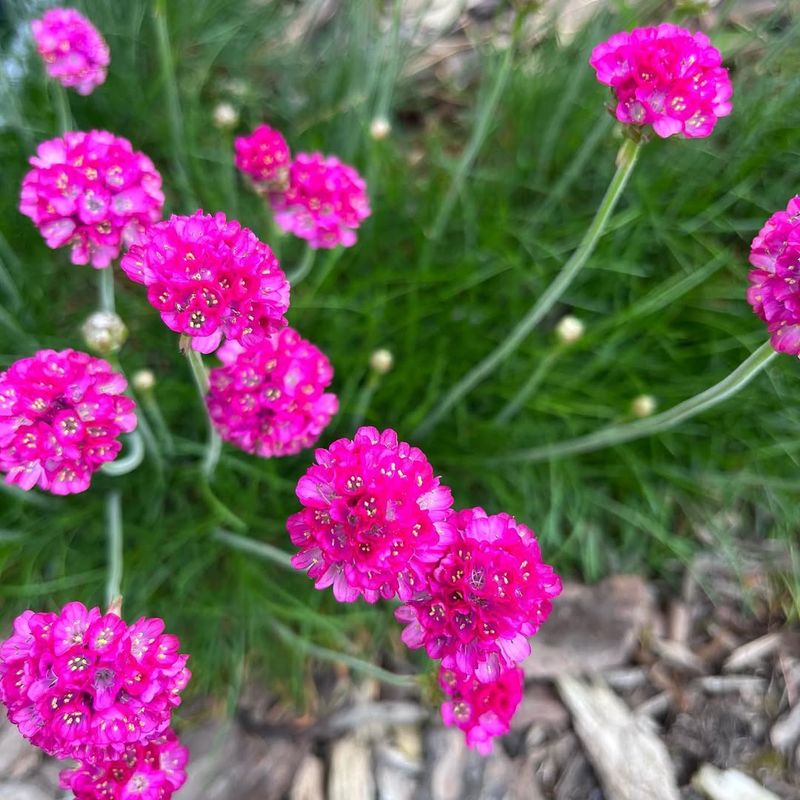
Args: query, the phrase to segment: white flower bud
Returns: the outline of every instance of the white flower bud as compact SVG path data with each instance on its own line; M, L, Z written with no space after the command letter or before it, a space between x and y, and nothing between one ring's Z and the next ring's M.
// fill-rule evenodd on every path
M371 354L369 363L372 370L379 375L385 375L392 369L394 362L393 354L387 349L382 348L375 351Z
M229 129L235 127L239 120L239 112L229 103L225 102L221 102L214 108L213 115L214 125L220 129Z
M567 344L571 344L579 340L583 335L585 331L585 325L581 320L574 316L570 315L565 315L558 323L555 330L557 336L562 343Z
M370 136L377 141L381 141L387 138L391 134L392 128L391 123L384 117L378 117L372 120L370 127Z
M651 395L645 394L637 397L633 400L631 407L632 413L637 417L642 418L650 416L654 413L657 407L657 400Z
M142 369L135 372L131 379L132 387L138 392L146 392L150 391L154 388L156 381L154 373L148 369Z
M106 355L118 351L127 339L128 331L122 319L115 312L99 311L89 316L82 326L81 331L87 346L90 350L101 355Z

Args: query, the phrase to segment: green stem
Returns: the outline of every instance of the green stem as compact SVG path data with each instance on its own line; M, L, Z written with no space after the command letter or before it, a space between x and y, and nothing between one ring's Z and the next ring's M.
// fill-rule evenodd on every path
M71 113L67 91L61 84L53 80L50 84L53 93L60 133L63 134L74 129L74 121Z
M767 341L755 351L738 367L724 379L710 388L666 411L648 418L606 427L587 435L549 445L513 452L497 458L489 459L489 463L536 462L582 453L594 451L665 431L721 403L741 390L778 354Z
M205 399L210 387L208 373L203 362L202 354L192 348L190 338L186 336L186 341L181 345L185 347L185 351L195 384L202 401L205 409Z
M495 422L500 423L506 423L515 416L525 404L531 395L539 386L553 365L558 359L563 351L560 347L553 350L543 358L522 387L506 405L497 416Z
M317 251L311 247L307 247L300 263L295 270L287 273L287 279L292 287L305 278L311 272Z
M352 424L354 429L360 428L368 412L375 392L380 382L380 376L376 371L371 370L370 374L360 391L356 400L353 416L353 422Z
M210 484L220 456L222 444L219 434L207 411L206 398L210 387L208 373L203 363L202 355L191 347L191 341L187 336L188 341L185 342L185 350L191 369L195 384L206 412L209 433L202 470L204 479Z
M173 438L156 398L153 390L151 389L141 393L141 402L146 412L149 416L157 432L157 436L167 455L173 455L175 447Z
M144 443L141 435L138 431L134 431L123 438L128 447L128 451L124 457L108 462L102 466L102 471L106 474L112 476L119 476L124 475L134 470L142 463L144 456Z
M115 312L115 295L113 267L109 266L97 270L98 274L98 282L99 304L100 310L107 312Z
M121 585L123 570L123 542L121 494L117 489L107 492L106 499L106 529L108 548L108 573L106 587L106 608L111 606L121 598Z
M453 406L473 388L492 373L506 358L512 354L541 320L551 309L570 285L587 261L605 230L637 161L641 145L626 138L617 157L617 170L588 229L576 250L546 290L541 294L536 302L502 342L448 391L439 403L414 432L414 438L418 439L428 434Z
M265 542L258 541L219 529L212 534L214 539L241 551L266 559L286 569L296 571L291 562L291 556L284 551Z

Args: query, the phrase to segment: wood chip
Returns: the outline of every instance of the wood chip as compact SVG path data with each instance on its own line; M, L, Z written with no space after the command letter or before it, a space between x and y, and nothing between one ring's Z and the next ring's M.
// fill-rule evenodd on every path
M0 778L6 779L10 778L15 779L22 778L34 771L41 761L41 752L21 736L16 726L4 720L0 720Z
M735 672L750 668L765 658L778 650L781 644L782 638L781 633L771 633L742 645L732 652L723 665L723 670L727 672Z
M706 795L711 800L781 800L778 796L765 789L748 776L736 770L720 770L710 765L706 764L697 772L692 780L692 787Z
M789 754L795 744L800 738L800 704L798 704L787 714L777 722L773 727L770 734L770 741L777 750Z
M318 800L324 796L324 766L322 760L310 754L303 759L297 770L289 796L289 800Z
M601 782L607 800L680 800L673 767L664 744L652 731L647 723L636 717L612 691L602 684L592 686L568 676L562 676L557 682L560 693L572 715L574 727Z
M674 668L692 673L701 674L707 671L706 664L684 644L678 641L655 639L652 643L653 650L665 663Z
M356 737L347 737L336 742L332 748L328 786L328 800L374 800L376 792L372 771L370 751L366 744Z
M716 695L736 692L748 698L762 696L766 689L766 683L764 679L752 676L739 676L730 675L726 676L707 676L696 680L696 684L709 694Z

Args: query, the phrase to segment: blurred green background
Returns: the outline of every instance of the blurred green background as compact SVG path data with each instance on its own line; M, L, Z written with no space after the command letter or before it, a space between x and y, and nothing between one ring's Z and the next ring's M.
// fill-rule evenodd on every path
M128 138L154 159L164 178L168 212L226 211L274 246L288 271L302 260L303 243L275 235L265 208L232 167L232 138L263 121L282 130L294 151L319 149L353 163L368 180L373 211L352 250L318 254L312 273L294 289L289 321L331 357L342 410L319 442L353 434L369 383L374 389L364 421L409 437L444 391L496 345L537 298L579 241L610 178L620 140L587 60L593 44L616 30L666 19L698 21L673 3L611 3L573 38L559 36L534 3L488 3L439 29L407 3L231 0L89 0L77 4L109 41L113 57L107 82L86 99L69 93L78 128L105 128ZM708 140L649 143L598 250L556 309L495 374L474 390L420 445L454 492L456 504L509 512L537 530L546 559L565 575L592 581L612 571L636 571L676 584L696 550L713 546L735 557L742 540L776 538L787 541L787 614L798 607L800 558L793 559L800 510L796 472L800 451L800 366L788 356L779 358L735 399L669 433L587 455L538 464L484 465L482 459L567 438L631 417L632 399L646 392L665 409L722 379L767 337L745 300L748 244L768 216L797 192L800 172L800 20L788 2L752 19L726 1L717 6L711 33L733 73L735 109ZM212 533L229 524L199 488L206 420L177 343L135 285L116 270L117 305L131 332L120 359L128 375L145 366L156 373L155 397L174 437L174 455L161 451L124 479L98 476L89 492L65 499L0 492L0 617L73 599L102 604L106 560L103 508L106 489L121 486L124 504L126 616L162 615L193 656L194 690L235 690L245 670L263 671L300 696L309 642L370 660L399 634L388 607L340 606L303 576L225 546ZM58 133L53 96L26 29L45 4L6 0L0 7L2 58L0 113L0 368L40 347L83 347L78 328L95 306L97 276L92 268L71 266L66 252L48 250L31 223L17 212L18 186L37 143ZM242 534L289 551L284 519L298 507L293 488L314 455L261 461L225 446L213 491L244 523ZM494 419L546 357L549 365L538 388L511 422ZM555 324L569 312L587 325L582 340L556 354ZM396 366L377 383L370 376L369 355L380 346L392 350ZM241 116L233 132L213 125L214 108L229 102ZM378 116L391 120L391 135L376 141L369 128ZM529 15L513 48L509 34L514 13Z

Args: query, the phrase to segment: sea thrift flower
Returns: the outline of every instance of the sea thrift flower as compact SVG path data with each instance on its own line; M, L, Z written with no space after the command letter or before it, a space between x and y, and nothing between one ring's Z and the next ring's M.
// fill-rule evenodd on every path
M122 394L127 385L124 376L113 371L108 362L68 348L63 351L44 350L13 363L0 377L0 472L6 473L6 482L28 490L36 485L55 494L83 493L89 486L92 474L106 462L114 460L121 448L118 436L137 427L133 401Z
M457 532L447 551L428 576L427 585L406 604L396 611L397 619L408 624L402 635L403 641L411 648L425 647L430 658L442 660L442 667L475 676L482 682L496 681L503 671L522 661L531 652L528 638L534 635L550 613L551 600L561 592L561 581L550 566L542 562L539 546L532 531L507 514L488 515L480 507L457 512L452 520Z
M66 87L73 88L81 95L88 95L106 80L106 73L110 58L109 48L102 36L89 20L73 8L52 8L41 17L30 24L37 49L44 62L48 74Z
M253 232L219 213L212 216L199 211L190 216L174 216L149 228L141 244L133 246L120 262L123 270L132 280L147 286L149 302L160 312L162 319L171 330L192 337L192 348L203 353L212 352L220 345L223 335L247 347L258 344L287 324L284 315L289 305L289 285L271 249L257 238Z
M316 452L316 462L298 482L296 493L304 509L289 518L287 526L292 542L301 549L291 560L296 569L307 569L319 589L332 585L336 600L349 603L362 595L368 603L398 595L405 600L424 587L427 575L454 536L448 519L451 515L452 496L449 488L441 485L422 451L399 440L395 431L361 427L352 440L341 439Z
M186 780L185 768L189 754L172 731L168 730L165 734L145 745L139 744L128 744L121 753L98 763L82 762L75 768L62 771L60 776L61 788L73 791L76 800L167 800L182 787Z
M72 264L90 264L97 268L106 267L119 255L121 247L138 241L145 227L160 219L164 201L160 174L147 156L133 149L129 141L105 131L94 130L89 132L67 132L62 137L43 142L37 147L37 154L29 160L32 167L23 180L19 208L39 229L49 248L70 246Z
M292 328L287 328L247 350L234 342L227 342L217 353L224 366L211 370L207 404L209 413L222 438L247 452L263 457L281 456L295 454L312 445L338 409L338 401L335 395L324 391L332 380L333 370L327 357L311 343L305 340Z
M773 214L752 242L750 260L754 268L749 274L750 286L747 293L748 300L756 314L767 323L772 346L778 352L800 355L800 268L800 196L796 196L790 200L786 210Z
M693 32L672 24L664 23L656 27L641 28L615 34L607 41L594 47L589 63L596 71L598 81L611 87L617 100L616 117L622 123L638 126L650 125L658 136L665 138L676 134L691 138L705 137L711 134L718 119L731 113L732 86L720 53L705 34Z
M286 140L280 132L262 123L249 136L237 137L235 141L235 166L253 179L257 186L269 189L281 190L285 188L288 179L291 156Z
M441 708L444 725L457 727L465 733L467 746L478 750L482 755L487 755L492 751L493 738L507 733L510 729L510 723L523 698L524 674L518 666L503 671L496 680L483 684L473 675L442 668L440 672L440 685L447 698Z
M315 249L330 249L340 244L346 247L352 246L357 240L355 231L371 212L366 191L366 184L353 167L344 164L334 157L325 157L318 153L299 153L291 165L289 172L289 183L285 191L270 193L270 200L275 216L276 223L283 229L309 242L309 246Z
M126 755L129 745L152 743L168 730L172 708L180 704L180 694L191 676L185 665L189 656L178 654L179 642L176 636L164 633L164 620L143 618L129 626L114 613L102 614L98 607L88 610L81 603L71 602L58 613L23 612L14 622L14 634L0 645L0 700L8 707L8 717L32 743L54 757L81 759L97 765Z

